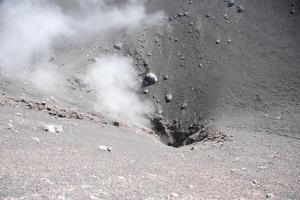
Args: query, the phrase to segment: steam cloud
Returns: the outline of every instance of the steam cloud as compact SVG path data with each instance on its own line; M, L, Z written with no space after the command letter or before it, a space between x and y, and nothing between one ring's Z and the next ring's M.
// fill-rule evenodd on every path
M0 69L5 71L12 78L20 77L25 77L43 90L57 90L59 84L63 84L64 76L57 66L50 62L49 60L54 53L54 45L59 41L66 38L74 41L89 35L97 34L109 39L109 33L140 28L144 24L149 25L153 25L162 19L162 13L147 14L143 5L137 1L129 1L118 7L112 5L108 5L105 0L75 0L71 1L67 0L62 1L48 0L2 0L0 3ZM92 86L95 90L98 99L97 108L102 111L108 111L129 119L136 123L145 124L145 115L152 111L150 105L140 100L137 94L138 83L137 78L137 73L132 65L132 61L128 58L120 55L101 55L102 57L88 72L87 78Z
M145 125L148 123L145 116L147 113L151 113L152 109L150 104L140 100L137 94L137 90L138 80L136 79L137 75L136 72L132 66L132 60L126 57L123 57L114 55L112 56L106 56L100 59L91 69L88 75L88 80L90 80L94 88L96 88L97 94L96 94L100 102L97 105L98 109L118 114L118 116L122 118L126 118L133 122Z

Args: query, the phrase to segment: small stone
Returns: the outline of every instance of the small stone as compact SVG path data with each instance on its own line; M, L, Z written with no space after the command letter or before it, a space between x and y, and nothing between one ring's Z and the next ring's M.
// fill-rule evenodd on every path
M171 193L171 195L169 196L174 197L179 197L179 194L175 193Z
M227 43L231 43L233 41L229 38L227 41Z
M60 125L44 125L43 128L43 130L51 133L61 133L62 131L62 126Z
M113 125L119 127L120 126L120 122L119 121L115 121L114 120Z
M187 103L183 103L180 108L183 110L184 109L187 107Z
M56 58L55 55L51 55L50 59L48 60L51 62L53 62L55 59Z
M233 0L228 0L228 7L233 7L235 5L235 1Z
M291 13L292 15L296 13L296 11L297 10L293 9L290 11L290 15Z
M167 103L171 102L173 98L172 93L171 95L170 93L166 95L165 98L165 99Z
M90 195L90 199L95 200L101 200L99 198L93 195Z
M292 2L291 5L293 8L296 4L296 2Z
M164 117L160 114L158 113L154 115L153 120L156 122L158 122L162 120L163 118Z
M164 75L164 80L168 80L169 76L168 78L168 75Z
M184 16L184 13L178 13L178 17L180 17Z
M253 180L253 184L257 185L255 184L257 184L257 180Z
M220 44L221 43L220 39L217 39L216 42L216 44Z
M90 61L95 62L99 61L98 60L98 58L94 57L93 56L90 60Z
M55 129L53 125L44 125L43 130L46 131L50 132L51 133L55 133Z
M40 141L41 140L37 137L31 137L31 139L39 143Z
M144 89L143 92L144 94L148 94L149 92L149 90L148 89Z
M203 66L203 64L201 62L199 65L200 70Z
M111 152L112 150L112 148L108 146L102 145L98 147L99 150Z
M225 15L224 13L224 17L227 21L229 18L227 12Z
M266 198L270 198L269 199L274 197L275 196L271 193L267 193L266 196Z
M54 127L56 133L60 133L64 130L62 130L62 126L60 125L58 125Z
M121 50L123 45L120 41L119 43L114 44L114 48L117 50Z
M239 13L243 13L245 10L243 6L238 6L238 8L237 8Z

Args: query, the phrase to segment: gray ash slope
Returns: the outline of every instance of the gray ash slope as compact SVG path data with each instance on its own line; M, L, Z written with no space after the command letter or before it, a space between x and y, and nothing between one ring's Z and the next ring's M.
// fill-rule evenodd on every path
M155 38L148 39L153 43L145 50L151 55L145 58L150 69L159 76L159 83L151 86L149 95L159 100L158 107L162 108L165 119L170 122L177 120L182 123L185 129L194 122L204 120L220 120L226 123L244 123L245 126L265 130L271 127L273 133L284 134L288 131L290 135L298 137L299 129L298 125L300 92L300 44L299 1L235 1L234 6L229 7L227 1L169 1L152 1L148 3L149 9L162 9L166 12L168 23L166 32L171 31ZM165 101L165 95L172 94L173 99L169 102ZM275 123L276 117L287 120L286 122ZM183 110L181 107L184 102L187 106ZM167 80L163 79L166 74Z

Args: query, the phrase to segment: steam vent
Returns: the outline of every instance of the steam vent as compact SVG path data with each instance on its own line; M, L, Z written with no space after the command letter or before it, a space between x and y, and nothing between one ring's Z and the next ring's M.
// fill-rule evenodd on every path
M115 200L119 199L154 200L295 200L300 198L300 0L87 0L0 0L0 200Z

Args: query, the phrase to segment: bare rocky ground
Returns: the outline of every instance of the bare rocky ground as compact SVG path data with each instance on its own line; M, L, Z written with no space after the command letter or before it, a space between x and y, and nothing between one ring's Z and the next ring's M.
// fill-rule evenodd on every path
M300 91L300 74L299 1L271 0L236 1L234 6L228 8L228 2L221 1L155 0L146 2L148 10L163 10L167 15L165 31L145 30L136 41L117 36L104 46L95 39L80 48L76 45L65 48L57 48L57 54L54 61L68 77L68 90L63 91L64 95L50 94L46 95L38 91L29 83L7 79L4 72L0 74L0 129L1 138L0 154L0 199L181 199L237 199L264 199L293 200L300 199L300 113L299 109ZM94 57L103 51L130 55L134 58L142 79L149 69L158 76L158 82L141 90L148 89L147 95L156 105L157 113L162 115L163 123L181 123L184 131L195 122L207 121L209 129L227 136L226 140L204 141L177 148L167 146L149 129L131 125L127 122L114 123L115 119L106 113L97 113L92 108L93 92L73 74L82 74L82 67L92 62ZM62 131L55 132L44 131L45 125L62 126ZM165 101L166 94L172 94L172 101ZM113 47L116 42L122 41L122 47ZM64 6L68 6L68 1L59 1Z
M218 126L219 130L231 136L231 141L221 142L203 142L179 148L170 147L160 142L158 138L147 133L139 128L127 127L122 124L118 127L110 124L99 124L86 120L61 118L52 116L47 113L30 109L25 107L4 105L0 107L1 111L1 191L0 189L1 199L268 199L299 199L300 141L296 139L257 131L251 131L247 128L240 125L236 126ZM42 130L45 124L61 125L63 129L61 133L52 133ZM108 152L103 146L109 147Z

